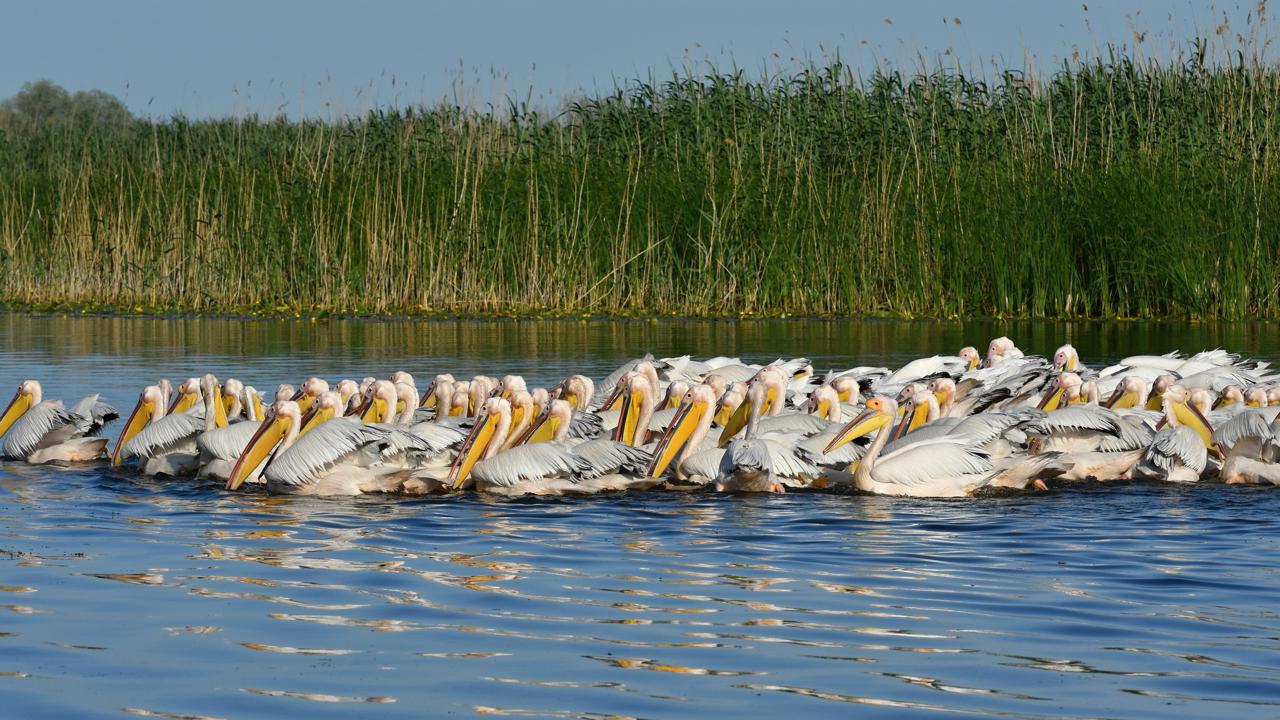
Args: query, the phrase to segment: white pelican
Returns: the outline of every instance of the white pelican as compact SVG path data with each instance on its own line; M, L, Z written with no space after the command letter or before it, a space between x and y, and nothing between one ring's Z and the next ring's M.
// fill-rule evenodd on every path
M171 413L147 423L130 436L129 431L135 426L132 417L144 415L149 398L144 393L117 445L115 460L117 464L132 457L137 457L143 461L142 471L148 475L161 475L178 476L195 474L199 463L199 450L196 445L196 438L203 431L226 427L228 423L216 377L208 373L201 378L191 378L183 384L183 397L193 396L204 401L202 405L194 405L187 410Z
M108 440L95 435L103 426L118 417L117 410L101 402L98 395L87 396L68 409L59 401L43 401L42 386L38 381L29 378L20 384L14 397L0 418L0 452L6 458L23 460L35 464L81 462L101 459Z
M507 400L496 397L487 400L469 436L459 451L448 478L455 489L473 486L479 491L507 495L572 493L653 484L641 476L651 456L645 451L605 439L588 440L575 444L562 440L531 443L500 451L511 429L511 407ZM566 401L553 401L540 420L547 421L552 417L557 417L556 437L564 438L569 428L564 415L570 408Z
M297 392L290 398L299 404L300 410L305 413L320 395L330 390L328 382L321 378L317 377L310 377L299 386Z
M555 398L563 399L569 403L574 410L587 410L595 394L595 383L589 378L580 374L575 374L566 378L553 388L551 395Z
M436 375L423 394L420 403L420 407L429 409L434 408L438 408L441 399L452 394L452 386L455 381L454 375L445 373ZM443 386L448 384L449 388L446 393Z
M1063 345L1056 350L1053 359L1053 368L1060 372L1076 372L1081 368L1078 353L1072 345L1068 343Z
M1194 429L1185 425L1171 424L1160 430L1130 474L1134 478L1188 483L1198 481L1206 469L1208 460L1205 445Z
M1022 487L1055 459L1051 455L1034 457L1018 463L1003 471L998 471L985 454L974 450L965 443L946 438L916 442L893 452L881 455L897 415L897 404L892 398L874 397L867 402L866 410L843 428L825 449L829 452L872 429L877 433L853 473L854 484L860 490L871 493L923 497L963 497L984 486Z
M301 434L302 415L297 403L288 400L275 402L268 411L268 416L248 444L231 472L226 486L228 490L237 490L251 472L270 457L262 471L269 493L326 496L349 496L367 493L399 491L410 472L401 466L382 465L382 453L392 431L385 427L363 423L355 417L337 417L311 426L305 434Z

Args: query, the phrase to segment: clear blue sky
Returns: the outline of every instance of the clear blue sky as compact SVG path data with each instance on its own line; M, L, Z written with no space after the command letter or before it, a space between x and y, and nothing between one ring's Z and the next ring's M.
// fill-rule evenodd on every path
M822 58L838 51L845 60L866 71L880 61L908 67L940 57L968 68L1023 67L1029 58L1042 67L1110 43L1133 46L1135 32L1147 32L1144 48L1149 55L1166 56L1171 42L1213 32L1228 16L1232 34L1243 31L1256 2L1199 3L1146 0L1087 1L991 0L973 3L921 0L882 2L719 0L574 1L358 2L280 0L187 2L180 0L31 0L6 4L0 14L0 98L9 97L27 80L48 78L71 89L103 89L125 100L135 113L163 116L178 111L193 117L247 113L328 114L364 111L374 105L431 103L450 94L461 80L466 102L481 104L533 89L536 101L553 105L560 96L611 88L615 80L670 72L670 68L713 61L723 70L734 62L754 73L764 63L785 69L795 59Z

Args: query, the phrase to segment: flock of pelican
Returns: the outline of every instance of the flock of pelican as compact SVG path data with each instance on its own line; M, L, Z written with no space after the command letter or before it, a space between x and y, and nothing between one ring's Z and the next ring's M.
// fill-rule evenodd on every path
M69 407L43 398L40 382L26 379L0 419L0 454L31 463L107 462L154 476L216 478L230 491L257 484L272 493L336 496L376 493L422 494L467 489L502 495L576 494L651 488L759 492L823 489L923 497L958 497L986 488L1045 489L1047 481L1209 481L1280 484L1280 377L1264 363L1216 349L1192 355L1134 356L1102 369L1087 368L1072 345L1064 345L1050 358L1023 354L1008 337L992 340L984 357L974 348L912 360L901 368L858 367L819 376L804 357L755 366L733 358L643 358L627 362L599 384L574 374L550 388L529 388L521 376L459 378L437 374L421 394L410 373L331 384L318 377L279 387L266 407L260 392L232 378L220 383L211 373L173 386L167 379L143 389L109 453L101 430L120 414L93 395Z

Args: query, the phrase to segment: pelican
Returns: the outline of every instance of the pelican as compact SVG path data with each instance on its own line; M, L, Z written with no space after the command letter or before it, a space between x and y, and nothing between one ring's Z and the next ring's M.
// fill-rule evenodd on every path
M880 455L888 440L893 421L897 418L897 404L893 399L879 396L869 400L863 413L852 420L833 438L825 450L829 452L872 429L877 433L853 473L854 485L860 490L871 493L920 497L963 497L984 486L1020 487L1031 481L1055 459L1052 455L1036 456L1019 462L1002 471L997 469L984 453L974 450L965 443L946 438L920 441L886 454Z
M143 472L148 475L161 475L178 476L194 474L198 468L199 456L196 438L203 431L226 427L228 424L216 377L207 373L201 378L191 378L183 384L183 397L194 396L203 400L203 405L194 405L186 410L167 414L146 424L129 436L127 434L134 425L132 418L144 413L149 399L144 391L118 443L115 458L116 464L135 456L143 461Z
M295 394L290 398L298 403L300 410L305 413L320 395L330 390L328 382L321 378L317 377L310 377L301 384Z
M566 378L554 388L551 394L554 398L562 399L569 403L572 409L582 411L588 409L595 393L595 383L589 378L579 373Z
M561 494L653 484L641 476L651 457L648 452L606 439L588 440L575 445L567 442L568 423L564 412L570 410L568 403L561 400L550 403L552 411L539 417L545 421L557 417L556 437L565 439L519 445L504 451L499 450L507 440L511 426L511 406L507 400L495 396L487 400L469 436L459 451L448 477L455 489L472 485L479 491L507 495L542 494Z
M438 408L441 399L450 395L452 391L452 386L455 381L454 375L445 373L436 375L423 394L420 403L420 407L425 408ZM450 389L446 392L442 386L448 385Z
M118 412L110 406L100 402L98 395L86 396L68 410L59 400L45 401L41 385L37 380L29 379L19 384L16 394L0 418L0 452L5 458L22 460L34 464L83 462L97 460L104 455L107 439L95 436L106 424L118 417Z
M1172 423L1159 431L1139 462L1129 473L1134 478L1188 483L1198 481L1207 467L1207 455L1205 446L1195 429L1185 425L1176 425Z
M365 423L354 417L338 417L313 425L305 434L301 434L302 414L296 401L276 401L268 410L268 416L245 448L229 475L226 486L228 490L237 490L253 470L267 460L262 473L269 493L326 496L349 496L367 493L399 491L410 472L403 467L382 464L382 451L389 442L390 429Z
M1061 346L1056 350L1053 359L1053 368L1060 372L1076 372L1080 367L1079 356L1077 350L1069 343Z

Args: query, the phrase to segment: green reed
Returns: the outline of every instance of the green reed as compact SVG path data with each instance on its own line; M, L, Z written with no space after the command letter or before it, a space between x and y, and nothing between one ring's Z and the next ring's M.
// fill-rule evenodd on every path
M1038 79L1010 71L989 82L950 69L907 75L887 68L863 78L837 61L762 81L736 73L637 81L549 116L515 104L492 112L449 107L390 109L338 122L244 119L136 121L106 129L0 127L0 300L13 304L219 311L690 314L880 314L906 316L1278 317L1280 301L1280 72L1254 59L1206 60L1203 42L1175 61L1141 61L1114 51Z

